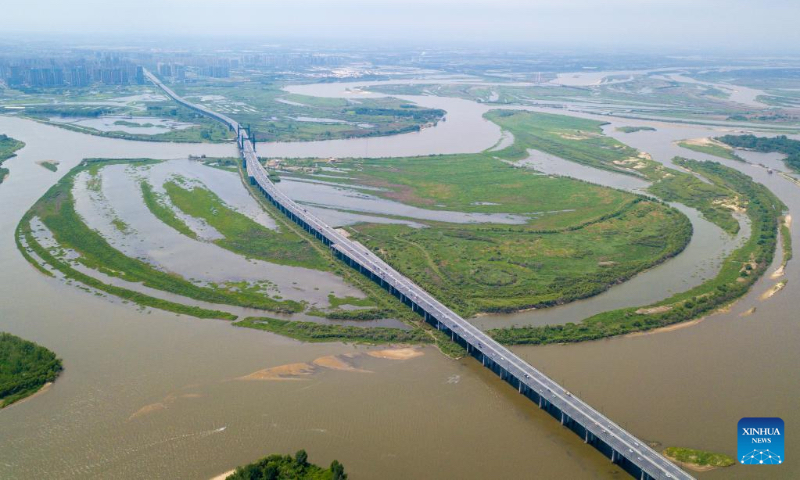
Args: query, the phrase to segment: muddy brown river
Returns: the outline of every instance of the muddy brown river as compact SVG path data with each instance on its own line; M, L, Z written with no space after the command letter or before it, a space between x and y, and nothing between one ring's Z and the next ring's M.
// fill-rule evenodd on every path
M382 348L301 343L264 332L231 327L227 322L195 319L100 298L33 270L15 249L13 231L21 216L61 175L84 157L146 157L182 159L191 154L236 155L234 146L133 142L88 136L14 118L0 117L0 131L29 144L6 164L12 175L0 188L0 329L40 343L64 358L65 372L47 393L0 411L0 478L208 478L269 453L306 449L315 464L340 460L353 478L620 478L624 472L471 359L451 361L432 348L420 348L423 355L403 360L366 355ZM514 348L517 353L643 440L736 454L736 423L743 416L781 416L792 433L800 424L800 384L795 373L800 362L800 326L795 304L800 278L793 262L788 263L786 289L766 301L758 298L777 281L769 278L780 257L749 295L728 311L672 331L619 338L576 345ZM713 252L736 243L708 223L704 240L669 262L637 277L635 289L621 285L606 292L620 302L643 303L665 291L654 271L670 272L671 290L696 280L697 271L670 264L704 265L705 274L713 273ZM675 147L673 140L710 135L709 128L658 123L656 132L612 135L666 163L677 152L700 159L709 157ZM501 139L499 129L481 125L481 137L466 145L453 143L459 136L449 131L441 138L414 140L399 154L424 153L424 145L443 144L438 153L487 149ZM325 147L333 145L340 153L391 148L391 140L377 139L280 145L282 154L330 156ZM723 161L769 186L795 212L800 211L800 187L755 165ZM798 462L788 461L778 468L733 467L695 475L703 478L798 478ZM256 371L297 363L311 365L309 373L293 380L238 380ZM486 106L469 102L457 105L465 128L478 126ZM601 311L610 303L600 295L581 303L580 314ZM575 307L565 306L563 316L553 309L547 322L572 321ZM47 158L62 162L55 175L34 163ZM800 453L790 435L786 447L789 460ZM332 355L353 369L327 368ZM537 312L527 312L513 323L535 322ZM624 125L655 125L646 121L623 121ZM491 317L481 317L481 327L491 327ZM755 163L777 160L745 156ZM797 225L792 231L796 246L800 243ZM691 215L696 227L704 221ZM754 306L755 314L740 316Z

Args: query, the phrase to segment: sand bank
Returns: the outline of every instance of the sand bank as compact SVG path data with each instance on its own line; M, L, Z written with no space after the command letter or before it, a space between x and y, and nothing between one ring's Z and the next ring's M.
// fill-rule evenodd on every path
M403 348L380 350L376 350L367 352L367 355L377 358L397 360L406 360L424 355L424 353L419 349L411 347Z

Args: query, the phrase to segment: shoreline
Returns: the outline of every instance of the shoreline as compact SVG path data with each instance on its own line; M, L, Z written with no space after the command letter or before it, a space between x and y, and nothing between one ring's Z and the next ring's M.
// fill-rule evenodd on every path
M669 332L691 327L696 325L705 320L706 316L703 317L657 328L656 329L633 332L623 335L623 337L636 337Z
M228 471L215 476L210 479L211 480L224 480L230 476L234 473L235 473L236 469L232 469Z
M706 472L718 469L724 467L719 467L708 465L699 465L691 463L683 462L676 459L676 458L664 453L664 456L674 463L680 466L696 472ZM218 480L225 480L223 478ZM216 478L211 480L217 480Z
M52 382L47 382L41 386L38 390L31 394L17 401L3 407L3 409L12 407L16 405L19 405L48 392L51 388L54 382L50 381Z

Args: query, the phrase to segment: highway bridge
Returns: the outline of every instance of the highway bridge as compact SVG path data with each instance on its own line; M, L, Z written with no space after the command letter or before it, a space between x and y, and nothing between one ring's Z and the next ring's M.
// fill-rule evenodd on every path
M349 239L296 203L278 189L269 179L266 171L258 159L249 131L227 116L184 100L150 73L146 72L149 79L180 104L223 122L232 130L237 132L237 141L250 182L281 212L331 249L334 255L373 280L424 318L426 322L450 336L452 340L465 348L468 353L560 422L636 478L645 479L689 479L693 478L659 453L552 380L441 303L359 243Z

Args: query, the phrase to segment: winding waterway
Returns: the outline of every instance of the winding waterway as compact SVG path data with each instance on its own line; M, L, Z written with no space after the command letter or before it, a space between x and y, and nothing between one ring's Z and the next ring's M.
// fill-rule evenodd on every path
M617 478L620 470L471 360L453 361L426 347L423 356L407 360L391 360L362 355L371 349L340 344L304 344L267 333L230 327L226 322L196 319L109 301L37 273L16 251L12 231L23 214L56 179L84 157L184 158L190 154L235 156L234 146L160 144L93 137L13 118L0 117L0 131L29 144L6 164L12 175L0 188L0 329L31 339L57 352L65 360L65 373L46 394L0 412L0 478L56 477L61 478L206 478L269 453L308 449L312 461L324 464L339 458L354 478L511 478L534 473L541 478ZM800 329L792 305L800 280L792 262L786 272L788 287L767 301L758 297L776 282L767 276L728 312L711 316L697 324L669 331L566 346L515 347L516 352L639 437L664 444L709 449L735 455L736 423L742 416L782 416L790 430L800 424L800 385L791 377L800 362ZM488 107L473 102L432 97L403 97L424 105L447 109L447 121L418 133L367 139L259 145L262 156L398 156L435 153L477 152L498 142L501 130L481 117ZM687 210L697 232L692 244L678 257L598 297L550 311L519 313L548 315L548 323L568 321L608 308L610 296L636 305L700 279L695 266L705 261L704 275L713 274L714 253L737 242ZM676 147L674 140L716 134L712 128L642 121L613 121L606 132L666 163L677 153L705 160L710 157ZM261 369L317 359L335 354L368 373L321 368L297 381L237 381L233 379ZM749 174L772 189L795 213L800 211L800 187L762 167L715 159ZM748 467L739 467L697 474L702 478L754 478ZM623 134L613 131L614 125L652 125L658 131ZM771 478L800 477L797 462L786 462ZM62 162L57 175L34 163L48 158ZM551 166L578 177L567 165L553 161ZM800 449L789 440L786 453L794 458ZM488 328L493 317L481 317L481 325ZM792 227L793 240L799 244L798 226ZM757 164L766 160L744 154ZM314 94L311 86L297 93ZM754 306L755 314L739 316Z

